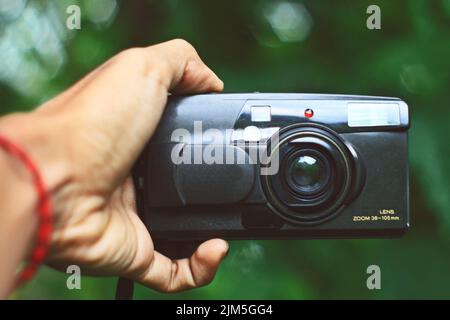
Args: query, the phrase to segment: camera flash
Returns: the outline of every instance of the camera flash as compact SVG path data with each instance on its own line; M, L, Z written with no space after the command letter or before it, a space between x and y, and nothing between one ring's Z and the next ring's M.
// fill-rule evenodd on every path
M361 127L384 126L392 126L400 125L400 112L398 103L369 103L365 102L357 103L351 102L353 103L348 103L348 127Z

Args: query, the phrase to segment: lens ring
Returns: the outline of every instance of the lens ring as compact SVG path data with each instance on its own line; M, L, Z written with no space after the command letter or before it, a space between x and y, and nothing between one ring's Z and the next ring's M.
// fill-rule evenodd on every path
M308 138L308 143L304 143L304 137L301 137L302 143L295 143L293 147L288 139L280 151L280 158L283 159L280 168L281 172L285 172L284 177L279 175L270 178L271 188L275 196L288 207L293 207L297 213L305 213L308 219L315 216L314 212L319 211L336 196L341 185L336 186L336 182L342 181L342 175L337 168L335 162L341 162L340 157L333 156L333 149L331 148L316 137L312 138ZM327 176L330 180L326 185L325 183L319 192L313 193L303 192L290 182L289 184L289 176L286 176L286 166L289 166L291 157L297 154L302 154L303 152L314 155L321 158L324 162L329 164L330 168Z
M332 173L330 176L329 188L324 188L321 193L311 199L303 196L299 205L286 204L286 201L280 198L279 189L284 188L283 185L288 188L289 184L282 181L279 174L271 176L267 175L261 175L262 186L268 200L268 206L281 217L288 222L295 224L304 224L309 225L322 223L336 216L341 210L350 191L352 186L353 153L349 151L346 145L341 139L338 134L323 125L307 123L288 127L280 131L280 137L272 147L268 141L268 150L270 150L270 161L274 154L284 153L285 156L290 153L285 150L288 144L299 140L310 141L311 146L315 144L318 149L323 148L328 152L323 152L332 158ZM290 199L294 199L294 195L289 195Z

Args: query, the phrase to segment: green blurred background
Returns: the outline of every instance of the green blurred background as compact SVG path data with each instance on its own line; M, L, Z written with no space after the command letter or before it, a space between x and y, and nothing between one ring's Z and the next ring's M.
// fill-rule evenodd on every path
M46 1L32 0L0 0L0 113L32 109L62 91L105 60L121 50L133 46L145 46L177 37L184 38L193 44L205 61L224 80L226 92L295 92L338 93L395 96L402 98L409 104L412 116L410 144L412 227L404 238L385 240L244 241L231 243L231 251L212 284L206 287L175 295L166 295L138 286L134 297L144 299L205 298L238 299L242 298L303 299L370 298L450 298L450 0L374 1L235 1L65 0ZM44 267L32 282L12 296L16 299L32 298L109 299L114 297L116 279L83 277L81 290L67 290L66 284L67 275ZM366 288L366 267L372 264L380 265L382 274L382 289L371 291ZM65 24L67 18L66 7L75 3L81 7L82 19L81 30L68 31ZM366 25L366 9L371 3L381 7L381 30L367 30Z

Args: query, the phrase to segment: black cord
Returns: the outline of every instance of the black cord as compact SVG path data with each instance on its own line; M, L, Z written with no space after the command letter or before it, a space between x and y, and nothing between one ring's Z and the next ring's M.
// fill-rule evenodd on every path
M119 278L117 283L115 299L118 300L132 300L133 298L134 285L134 281L131 280L126 278Z
M143 208L143 202L141 196L143 188L143 167L145 163L145 150L136 162L132 170L132 174L135 193L136 207L138 215L142 220ZM126 278L119 277L117 282L115 298L117 300L133 300L134 281Z

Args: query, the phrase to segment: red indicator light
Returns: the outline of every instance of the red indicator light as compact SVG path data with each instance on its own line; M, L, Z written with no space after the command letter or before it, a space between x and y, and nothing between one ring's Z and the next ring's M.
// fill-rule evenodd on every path
M304 112L304 116L307 118L312 118L314 114L314 111L311 109L306 109Z

